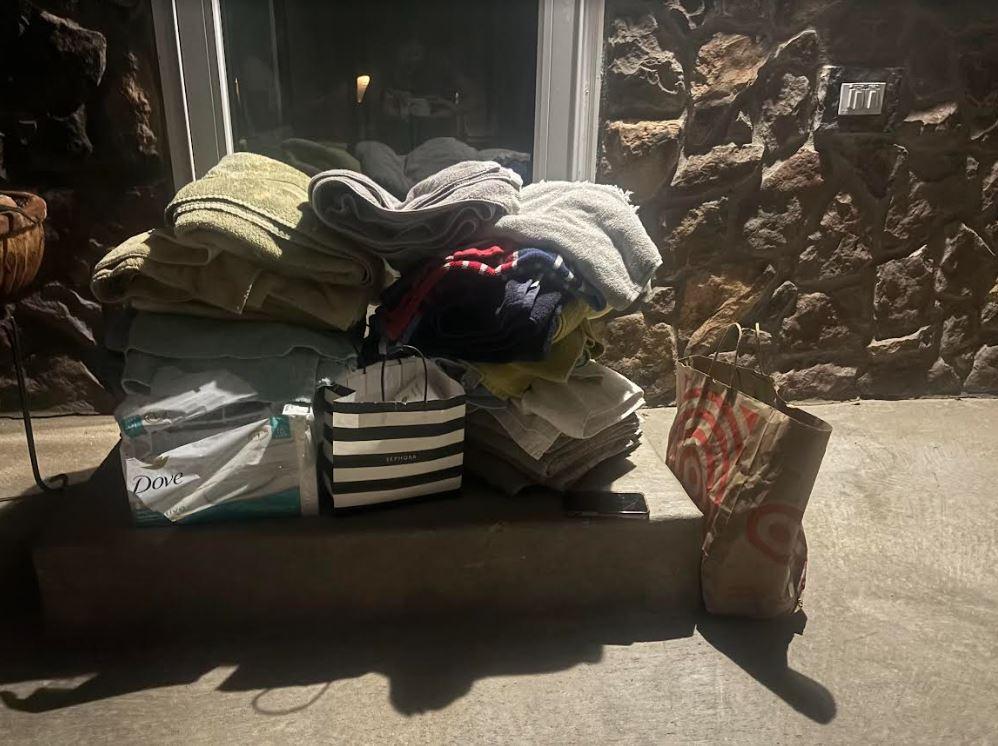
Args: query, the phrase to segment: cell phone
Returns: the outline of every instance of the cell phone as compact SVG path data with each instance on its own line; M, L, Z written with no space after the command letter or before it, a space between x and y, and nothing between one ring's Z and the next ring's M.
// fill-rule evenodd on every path
M635 492L585 491L573 491L565 494L563 502L565 511L571 516L582 517L597 517L639 519L647 520L650 516L644 494Z

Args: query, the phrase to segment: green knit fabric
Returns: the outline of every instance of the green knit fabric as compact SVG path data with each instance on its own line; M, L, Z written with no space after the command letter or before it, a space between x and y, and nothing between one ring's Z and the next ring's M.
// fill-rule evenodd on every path
M129 238L102 258L95 267L91 286L96 298L106 303L128 303L135 308L210 317L273 320L346 330L363 317L372 294L370 286L332 284L320 278L287 275L263 267L238 255L195 243L190 237L179 239L165 231L154 230Z
M377 295L383 281L383 262L355 243L333 232L321 223L308 204L308 175L284 163L254 153L235 153L225 157L202 178L182 187L166 209L166 220L178 239L239 256L285 275L310 276L330 284L370 286Z

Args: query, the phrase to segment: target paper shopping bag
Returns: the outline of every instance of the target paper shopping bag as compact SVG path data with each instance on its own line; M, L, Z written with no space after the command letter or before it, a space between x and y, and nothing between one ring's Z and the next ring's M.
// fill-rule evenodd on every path
M801 410L786 405L769 377L748 368L718 361L714 358L694 356L681 359L677 367L677 413L668 440L667 463L706 518L700 581L706 607L711 613L771 617L793 612L798 606L805 579L807 547L801 521L832 430L827 423Z

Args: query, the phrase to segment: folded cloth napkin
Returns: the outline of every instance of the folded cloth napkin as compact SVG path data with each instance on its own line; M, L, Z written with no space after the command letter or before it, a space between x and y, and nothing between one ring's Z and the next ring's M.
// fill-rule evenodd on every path
M339 143L316 141L300 138L290 138L283 141L280 146L285 160L290 165L310 176L329 169L340 168L355 170L361 170L359 161L348 151L345 143Z
M447 254L456 246L467 245L502 216L514 213L519 209L520 176L490 161L467 161L453 165L415 184L402 202L369 177L352 171L335 169L315 175L309 185L309 198L316 214L335 231L369 247L398 269L410 266L427 257Z
M634 302L649 283L662 260L625 193L615 186L583 182L551 182L532 183L520 192L520 208L518 212L500 217L491 229L483 231L480 241L489 240L500 244L541 248L559 254L584 280L597 289L612 308L622 311Z
M176 379L196 380L210 371L225 373L220 378L239 381L247 390L255 392L254 401L271 403L310 402L317 386L327 384L355 367L357 357L353 341L348 334L337 332L321 332L299 326L272 322L224 321L194 318L177 314L138 313L131 324L125 349L125 366L121 385L127 393L154 396L159 392L171 390Z
M575 368L567 381L562 383L536 379L522 397L510 399L500 408L483 407L501 424L508 435L532 458L539 459L552 448L561 435L579 439L591 438L637 411L644 403L642 389L622 375L593 360Z
M308 202L308 176L291 166L257 154L241 152L227 155L201 178L182 187L166 208L166 222L178 239L222 253L234 255L284 276L307 277L323 283L370 289L375 296L383 287L384 263L368 251L326 227L315 215Z
M91 285L95 297L106 303L128 303L139 309L226 318L269 319L346 330L364 317L372 292L370 287L333 284L304 276L286 276L240 256L207 244L199 244L192 235L179 239L164 230L153 230L130 238L104 256L95 267Z
M602 462L632 449L640 437L640 422L636 414L632 414L590 438L579 439L560 436L552 448L539 459L533 458L508 437L503 428L488 410L475 410L468 415L466 422L466 443L477 454L471 459L466 459L466 469L510 494L522 489L523 481L559 490L565 490ZM511 467L524 476L527 480L517 480L520 486L511 492L512 480L498 479L507 470L503 467ZM478 458L481 454L503 462L503 466L493 471L488 459Z

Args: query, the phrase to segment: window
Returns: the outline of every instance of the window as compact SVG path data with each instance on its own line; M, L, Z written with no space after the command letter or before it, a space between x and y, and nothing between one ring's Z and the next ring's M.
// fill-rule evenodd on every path
M177 186L203 174L226 153L245 149L279 158L308 171L341 166L360 169L402 196L410 184L453 162L474 158L496 160L520 173L525 182L542 178L591 179L595 169L599 61L604 3L585 0L365 0L153 0L173 169Z

